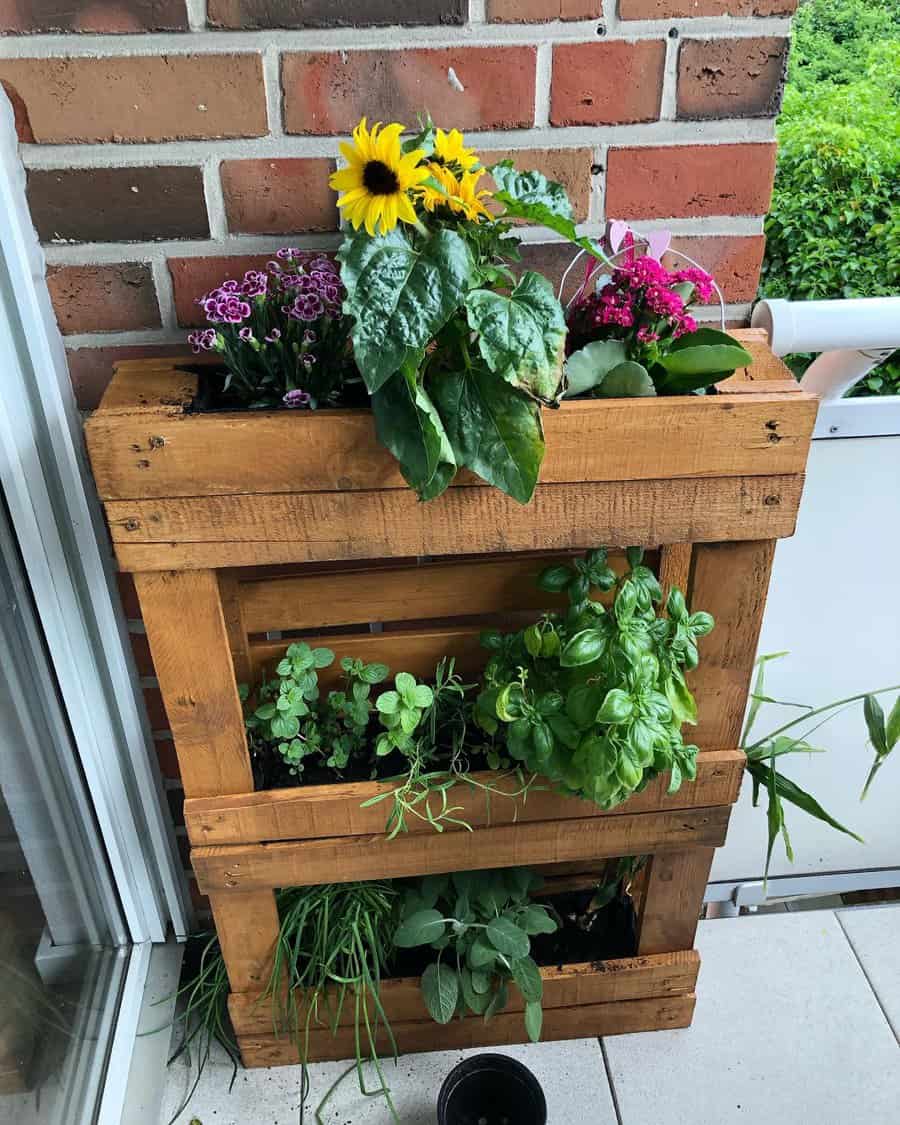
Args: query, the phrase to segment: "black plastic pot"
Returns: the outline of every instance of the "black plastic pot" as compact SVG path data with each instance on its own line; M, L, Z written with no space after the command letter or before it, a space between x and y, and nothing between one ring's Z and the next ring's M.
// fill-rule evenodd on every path
M529 1069L515 1059L500 1054L483 1053L464 1061L455 1067L446 1078L439 1093L437 1107L438 1125L546 1125L547 1117L546 1101L540 1085Z

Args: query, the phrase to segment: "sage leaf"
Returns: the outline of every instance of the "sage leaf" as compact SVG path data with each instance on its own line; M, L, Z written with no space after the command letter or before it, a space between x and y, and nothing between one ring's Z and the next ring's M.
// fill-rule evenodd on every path
M627 360L610 369L593 393L600 397L650 397L656 395L656 389L652 379L644 366L633 361Z
M415 249L399 226L387 234L372 238L363 230L346 239L338 254L346 294L344 313L354 318L352 333L355 358L370 394L378 390L402 365L409 349L424 349L463 302L473 262L465 241L454 231L442 227Z
M557 398L561 376L566 330L564 314L548 279L528 270L509 295L485 289L476 289L469 293L466 302L468 324L478 335L479 350L487 366L505 381L541 401L552 402Z
M438 1024L448 1024L456 1010L459 994L460 982L456 971L448 966L439 962L428 965L421 978L421 988L427 1011Z
M489 940L495 949L509 958L517 960L528 955L530 948L529 936L507 916L502 915L488 922L486 933Z
M519 917L519 923L528 935L555 933L557 925L546 909L536 904L529 904Z
M542 980L540 969L531 957L527 956L511 963L512 977L526 1001L539 1001L542 996Z
M565 364L566 385L565 398L571 398L585 393L598 385L611 370L625 361L627 357L625 345L622 341L615 340L593 341L570 355Z
M394 936L394 945L400 948L410 948L425 944L429 944L442 936L445 924L442 915L435 909L424 909L416 912L406 919L397 930Z
M436 408L418 381L412 365L405 364L402 368L389 377L371 396L371 405L374 414L378 439L396 458L404 478L423 500L435 498L446 488L457 470L452 448Z
M531 1042L537 1042L540 1040L542 1028L542 1007L540 1001L527 1001L525 1008L525 1027Z
M457 464L466 466L522 504L529 501L536 485L545 449L539 406L477 362L470 368L457 372L441 373L430 382L429 391L436 403L452 446Z

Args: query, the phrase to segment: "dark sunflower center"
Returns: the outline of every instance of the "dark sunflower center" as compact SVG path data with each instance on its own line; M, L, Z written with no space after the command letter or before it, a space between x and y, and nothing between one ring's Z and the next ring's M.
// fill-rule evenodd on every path
M399 191L399 181L394 171L381 161L374 160L366 163L363 172L363 183L369 192L376 195L389 195Z

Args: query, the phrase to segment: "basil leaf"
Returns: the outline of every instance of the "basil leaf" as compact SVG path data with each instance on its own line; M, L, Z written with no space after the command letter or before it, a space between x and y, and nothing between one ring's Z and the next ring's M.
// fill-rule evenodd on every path
M470 368L457 372L440 373L429 383L429 390L437 405L458 464L468 466L488 483L497 487L521 503L529 502L536 485L545 449L539 406L477 362Z
M404 478L423 500L431 499L443 492L457 471L453 451L436 408L417 380L414 365L404 363L403 367L384 382L371 396L371 405L374 414L378 439L396 457Z
M527 270L509 296L485 289L476 289L469 293L466 302L468 325L478 335L479 350L487 366L505 381L541 401L553 403L558 395L566 333L566 325L563 311L548 279Z
M565 397L570 398L583 394L600 384L607 373L625 361L627 355L624 343L616 340L593 341L569 356L565 364L566 385Z
M435 232L420 248L414 249L399 226L387 234L372 238L363 230L346 239L337 255L341 265L341 277L347 292L343 311L354 318L352 333L355 359L370 393L378 390L403 363L409 349L424 349L461 304L467 291L472 264L467 244L456 232L443 228Z
M456 1010L459 995L460 981L455 970L444 964L432 962L425 970L421 979L421 988L427 1011L438 1024L448 1024Z
M656 389L652 379L644 366L633 361L626 360L611 369L595 389L593 394L600 397L650 397L656 395Z

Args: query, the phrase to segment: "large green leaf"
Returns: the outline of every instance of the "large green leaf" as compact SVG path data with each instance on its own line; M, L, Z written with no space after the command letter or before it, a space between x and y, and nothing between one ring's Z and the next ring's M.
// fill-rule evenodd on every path
M587 392L602 382L607 373L626 360L626 349L623 341L613 340L592 342L570 355L566 361L565 370L567 383L566 397L570 398Z
M371 403L379 439L396 457L404 477L423 500L431 499L443 492L457 470L453 451L436 408L418 381L414 366L406 364L372 394Z
M504 218L518 218L551 229L593 256L609 264L609 260L597 243L585 237L578 236L570 203L562 185L548 179L539 172L517 172L511 160L507 160L488 169L498 187L493 198L505 205Z
M456 372L439 373L429 380L428 390L437 407L453 448L457 464L467 466L487 481L522 503L527 503L533 494L544 453L544 444L539 405L476 362L472 367Z
M434 1020L440 1024L448 1024L456 1010L459 994L460 984L457 972L448 966L440 963L431 963L425 970L421 979L421 989L427 1010Z
M355 319L352 333L355 359L370 392L376 391L403 363L409 349L424 349L464 300L472 268L471 256L465 242L456 232L446 229L437 230L419 248L414 248L400 227L374 239L362 230L346 240L338 254L341 265L341 276L347 292L343 310Z
M394 935L393 944L399 948L409 948L425 944L429 944L441 937L444 931L444 923L443 916L435 909L423 909L413 914L402 923Z
M491 944L501 953L511 959L518 960L528 956L530 948L529 936L506 915L501 915L491 920L487 925L486 935Z
M645 367L637 362L626 360L611 369L596 388L594 394L600 397L648 397L656 395L656 389L652 380Z
M548 279L528 270L508 296L484 288L470 291L466 302L469 327L479 334L479 350L489 368L506 381L542 401L553 402L557 396L560 382L566 327L563 311Z
M726 373L751 363L753 358L740 344L726 333L710 328L702 328L681 337L673 343L668 353L659 358L659 362L671 375L686 376Z

